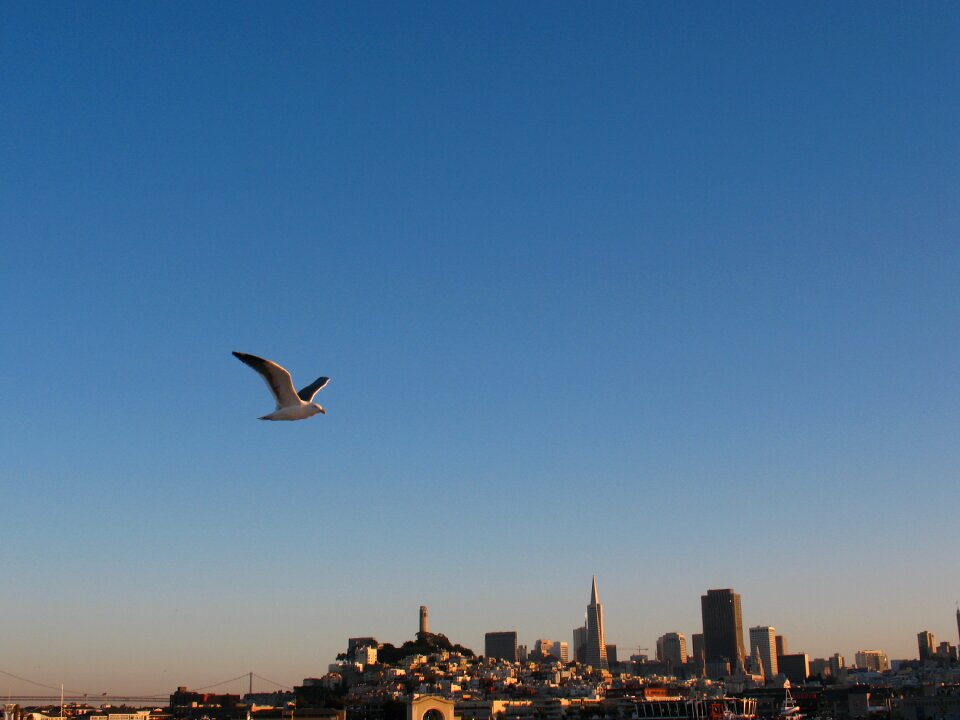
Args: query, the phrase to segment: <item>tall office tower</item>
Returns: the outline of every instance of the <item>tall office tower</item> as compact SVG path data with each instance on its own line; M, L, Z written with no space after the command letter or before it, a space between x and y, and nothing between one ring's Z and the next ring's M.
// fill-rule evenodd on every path
M424 635L429 632L428 613L428 607L422 604L419 609L419 633Z
M780 672L787 677L791 684L800 685L804 684L810 675L809 661L808 656L804 653L783 655L779 657Z
M956 611L956 616L958 631L958 638L960 638L960 607L958 607Z
M485 634L485 657L506 660L510 662L516 662L518 659L518 654L517 631L494 631Z
M553 656L558 658L561 662L565 664L569 662L569 643L561 641L557 641L553 643L550 654Z
M845 662L843 656L836 652L829 660L830 671L832 676L836 679L839 675L841 670L843 670L845 666Z
M606 651L608 666L609 667L616 665L618 661L617 648L617 644L606 644Z
M518 659L521 662L527 662L529 655L528 650L528 646L524 644L520 644L517 649Z
M692 658L696 674L701 677L705 675L705 655L703 633L696 633L691 636L692 644Z
M591 599L587 609L587 635L584 656L584 663L598 669L608 669L608 665L604 632L603 615L603 608L599 601L595 575L592 582Z
M741 613L741 597L731 589L715 589L707 591L707 595L701 596L701 605L706 661L708 668L713 665L713 676L719 676L722 672L723 663L729 664L729 672L743 672L745 657Z
M775 638L776 655L779 656L788 654L788 644L786 636L782 635L776 635Z
M657 660L666 664L672 669L677 669L681 667L686 663L687 657L687 649L686 640L683 634L678 632L671 632L663 635L657 639L656 651Z
M934 658L936 651L936 644L933 634L928 631L922 631L917 635L918 641L919 657L920 661L930 660Z
M751 655L758 655L763 669L764 676L768 681L778 674L778 668L775 635L775 628L770 626L756 626L749 629L750 639Z
M586 625L573 629L573 642L574 658L576 662L584 662L585 651L586 647L587 631Z

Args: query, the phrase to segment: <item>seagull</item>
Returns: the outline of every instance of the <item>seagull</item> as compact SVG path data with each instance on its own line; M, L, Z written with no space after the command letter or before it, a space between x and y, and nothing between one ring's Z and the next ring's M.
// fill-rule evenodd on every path
M329 377L321 377L299 391L295 391L290 373L284 368L274 362L252 355L233 351L232 354L245 364L257 371L264 379L276 401L276 411L258 418L259 420L288 421L307 419L319 413L325 414L324 408L312 401L314 397L329 381Z

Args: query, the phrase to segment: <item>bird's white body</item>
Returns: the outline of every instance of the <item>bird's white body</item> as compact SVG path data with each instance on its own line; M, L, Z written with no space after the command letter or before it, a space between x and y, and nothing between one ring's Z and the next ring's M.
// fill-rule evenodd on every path
M294 405L282 407L267 415L257 418L261 420L290 421L305 419L309 418L317 414L326 413L319 405L312 403L305 403L301 401L301 405Z
M244 353L234 352L235 357L258 372L266 383L276 401L276 408L274 412L260 417L259 420L292 421L306 419L318 414L325 414L324 408L312 401L313 397L327 384L329 378L321 377L299 391L295 391L290 373L278 364L262 358Z

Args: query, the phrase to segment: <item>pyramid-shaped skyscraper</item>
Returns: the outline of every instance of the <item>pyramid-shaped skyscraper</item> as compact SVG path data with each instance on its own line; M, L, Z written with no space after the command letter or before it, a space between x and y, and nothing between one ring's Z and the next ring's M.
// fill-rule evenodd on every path
M587 607L586 622L586 639L584 657L585 664L601 669L608 669L608 664L604 632L603 615L603 609L598 597L596 577L593 578L590 603Z

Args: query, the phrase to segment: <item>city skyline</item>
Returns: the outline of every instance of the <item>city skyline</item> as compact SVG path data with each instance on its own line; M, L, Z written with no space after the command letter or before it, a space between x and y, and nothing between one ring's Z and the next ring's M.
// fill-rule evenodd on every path
M955 554L925 513L907 511L905 495L949 509L960 504L960 293L960 162L960 90L955 70L960 4L719 4L528 2L521 3L99 2L13 1L0 4L1 188L0 338L0 475L5 513L0 525L0 670L89 692L155 692L185 683L199 687L247 672L291 682L322 671L348 637L411 638L411 607L430 606L430 628L477 650L489 630L517 628L525 645L543 637L567 643L583 618L589 577L601 583L605 640L623 658L668 632L699 633L703 592L733 587L742 598L742 627L775 626L794 652L820 657L880 647L892 658L915 656L918 631L954 638ZM295 378L332 377L322 396L325 415L310 422L263 423L265 392L233 350L279 359Z
M908 654L900 655L892 654L868 642L854 651L846 652L834 650L827 653L815 653L793 647L788 648L787 652L794 656L805 653L810 661L816 658L828 660L836 654L859 663L861 667L888 669L890 661L901 660L926 659L920 649L923 645L916 646L916 658ZM0 690L6 682L7 694L35 695L37 686L43 687L47 690L55 690L57 686L34 678L25 678L20 674L0 667ZM517 629L505 630L485 631L483 642L474 646L468 643L464 645L479 654L485 654L493 641L493 647L502 648L505 640L515 654L518 646L527 644L519 641L527 636ZM408 637L386 639L380 638L381 642L396 642L397 645L411 638L431 633L429 621L429 605L420 604L417 611L417 622L410 625L417 628ZM760 645L760 638L766 639L768 649L773 649L775 628L771 626L749 627L749 645L751 654L754 647ZM565 657L556 657L566 662L574 660L575 647L565 641L548 639L541 635L534 640L531 635L530 650L542 651L541 643L548 643L552 646L543 653L548 654L560 643L570 648ZM718 598L722 606L732 602L739 609L740 594L728 589L722 590L709 590L706 595L701 596L701 609L708 598ZM590 603L588 607L588 615L592 606L599 606L599 624L602 629L604 624L602 607L597 590L597 581L595 575L592 581ZM141 696L161 696L168 690L154 688L153 692L140 687L137 691L131 690L127 694ZM90 692L90 688L70 687L67 692L74 695L89 695L94 698L98 693ZM677 634L673 631L662 634L654 644L643 650L655 650L660 641ZM958 624L958 638L946 641L950 644L960 647L960 612L956 612ZM440 629L440 633L446 635L454 643L464 644L457 636ZM925 630L914 635L914 640L920 643L922 637L935 635ZM679 640L670 640L679 643L679 647L686 648L685 633L681 632ZM627 660L632 653L629 648L637 646L628 644L622 647L626 650L622 657ZM231 682L247 682L248 673L244 672ZM358 637L361 641L371 640L380 636L375 632L370 635ZM344 637L340 652L344 648L348 648L354 640ZM288 683L279 683L280 686L290 688L297 684L296 680ZM639 654L653 658L656 654L652 652L644 652ZM874 664L877 655L885 659L878 665ZM253 673L264 682L278 684ZM767 667L771 662L764 656L763 663ZM775 653L771 665L776 666L777 659ZM692 660L692 647L687 650ZM741 636L743 632L742 620L740 620ZM325 668L330 663L319 663ZM184 685L182 677L177 684ZM788 637L778 633L776 637ZM332 663L334 655L327 659ZM305 673L303 677L310 677L310 673ZM214 684L221 685L221 681L217 680ZM9 688L18 688L15 693ZM496 653L500 657L505 657L502 653ZM613 646L617 643L606 643ZM123 691L116 695L124 695ZM745 663L742 669L746 669Z

